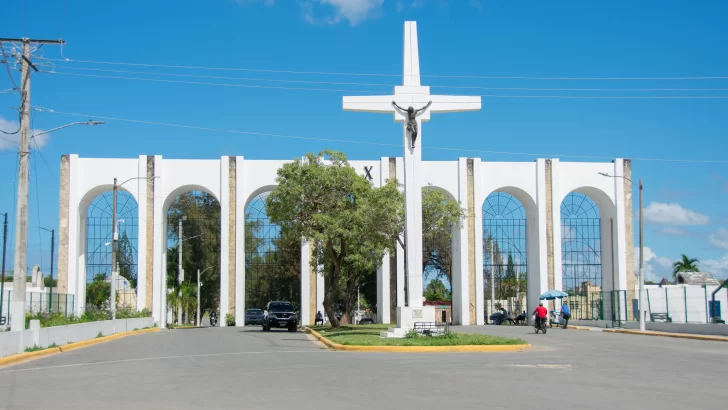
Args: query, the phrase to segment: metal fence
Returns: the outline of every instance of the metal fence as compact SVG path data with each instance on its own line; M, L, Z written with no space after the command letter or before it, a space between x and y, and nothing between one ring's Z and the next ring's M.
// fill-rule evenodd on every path
M668 321L674 323L712 323L711 319L724 320L728 317L728 289L722 289L715 294L715 301L712 300L712 293L715 287L693 285L683 286L668 286L659 287L646 287L645 298L648 321Z
M564 299L570 306L572 320L602 320L611 321L615 326L619 326L623 322L630 320L636 320L635 308L631 308L631 302L633 298L633 293L623 290L615 291L592 291L576 292L570 291L568 298Z
M31 314L40 313L59 313L68 316L73 314L74 310L74 295L69 294L65 294L45 292L26 292L25 305L25 311ZM3 299L2 316L7 318L9 313L12 290L4 291Z

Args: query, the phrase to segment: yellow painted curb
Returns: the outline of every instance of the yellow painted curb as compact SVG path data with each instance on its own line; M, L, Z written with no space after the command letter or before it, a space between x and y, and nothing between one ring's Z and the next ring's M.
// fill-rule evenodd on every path
M662 332L650 331L641 332L636 330L618 329L605 329L602 331L606 332L638 335L651 336L666 337L697 340L709 341L728 342L728 337L718 336L701 335L685 334Z
M466 345L444 346L370 346L348 345L343 345L333 342L310 328L303 327L304 332L309 333L315 337L325 345L333 350L342 351L377 352L406 352L410 353L423 352L488 352L521 351L532 348L530 344L520 345Z
M61 351L59 347L55 347L42 350L31 352L26 352L5 357L0 358L0 367L2 367L14 364L33 359L51 355L58 353Z
M151 328L147 329L143 329L135 331L130 331L117 333L113 335L105 336L83 341L71 343L60 347L60 352L66 352L93 345L121 338L132 335L152 332L159 331L159 328Z
M0 358L0 368L34 359L59 353L66 352L93 345L133 335L152 332L159 331L159 328L151 328L134 331L123 332L112 335L69 344L62 346L31 352L26 352Z

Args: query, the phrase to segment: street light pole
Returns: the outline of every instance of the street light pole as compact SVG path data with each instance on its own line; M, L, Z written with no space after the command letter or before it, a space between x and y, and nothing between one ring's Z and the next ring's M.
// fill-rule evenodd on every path
M8 214L4 212L3 239L2 262L0 277L1 275L0 282L0 327L7 325L7 320L3 321L3 308L4 290L5 274L6 258L7 236L7 220Z
M186 215L182 215L178 221L178 239L179 237L178 246L178 280L179 284L178 293L178 303L177 322L178 326L182 324L181 315L182 317L181 290L181 286L184 280L184 273L182 267L182 245L183 241L182 226L182 222L187 219Z
M644 250L643 227L643 182L641 178L639 179L639 183L637 184L629 178L622 176L615 176L605 173L599 172L599 174L606 177L619 178L625 179L632 184L637 186L639 190L639 275L638 279L639 283L638 308L639 314L639 331L644 332L646 328L646 312L644 304Z
M201 301L200 296L201 284L200 277L201 279L201 274L208 270L212 268L214 266L210 266L210 267L205 268L201 273L199 269L197 271L197 300L196 319L197 327L201 327Z
M44 230L51 233L51 239L50 274L49 298L48 305L48 312L52 314L52 303L53 285L54 263L54 235L55 231L54 229L50 230L40 227L40 229Z
M641 177L639 180L639 244L640 247L639 258L639 296L638 300L640 331L644 333L646 326L646 313L643 302L644 296L644 259L643 228L643 185Z

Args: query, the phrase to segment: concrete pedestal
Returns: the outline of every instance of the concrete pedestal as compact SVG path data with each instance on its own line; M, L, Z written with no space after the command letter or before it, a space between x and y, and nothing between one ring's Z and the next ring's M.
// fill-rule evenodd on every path
M435 306L424 306L422 307L397 307L397 328L390 328L385 332L381 332L379 336L386 338L404 338L407 332L413 328L416 322L435 322Z

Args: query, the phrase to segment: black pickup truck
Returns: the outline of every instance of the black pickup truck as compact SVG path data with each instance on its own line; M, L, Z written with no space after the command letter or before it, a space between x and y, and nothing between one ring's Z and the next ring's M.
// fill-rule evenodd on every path
M265 311L262 325L263 327L263 331L270 331L271 328L287 328L289 332L293 332L297 331L297 318L295 308L292 303L280 301L272 301L267 304Z

